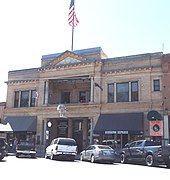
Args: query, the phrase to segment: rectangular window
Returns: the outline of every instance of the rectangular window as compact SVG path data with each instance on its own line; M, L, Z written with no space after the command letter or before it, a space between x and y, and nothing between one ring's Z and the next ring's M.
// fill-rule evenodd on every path
M62 92L61 95L61 103L66 104L66 103L70 103L70 92Z
M114 84L108 84L108 103L113 103L114 101Z
M14 100L14 108L20 107L19 106L19 91L15 91Z
M31 107L35 107L35 104L37 96L37 91L35 90L31 90L31 100L30 105Z
M133 102L134 101L138 101L138 82L136 81L132 82L131 83L131 101Z
M160 91L160 79L157 79L153 81L154 89L154 91Z
M86 101L86 91L80 91L79 94L79 102L81 103L85 103Z
M129 83L128 82L126 83L117 83L116 86L116 102L128 102L129 100Z
M21 100L20 107L29 107L29 91L21 91Z

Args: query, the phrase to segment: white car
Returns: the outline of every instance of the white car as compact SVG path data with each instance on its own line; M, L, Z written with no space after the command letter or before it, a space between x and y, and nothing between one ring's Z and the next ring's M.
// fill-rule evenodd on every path
M74 161L77 154L77 145L75 140L71 138L55 138L57 139L53 139L50 145L46 148L45 157L45 158L56 159L62 158L63 159L67 159L73 161Z

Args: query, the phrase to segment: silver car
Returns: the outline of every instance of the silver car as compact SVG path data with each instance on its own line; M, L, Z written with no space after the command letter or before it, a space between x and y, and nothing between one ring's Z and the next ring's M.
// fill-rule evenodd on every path
M81 161L85 160L90 161L93 163L94 162L108 162L113 164L114 163L116 159L115 152L110 146L106 145L91 145L88 147L80 153L80 159Z

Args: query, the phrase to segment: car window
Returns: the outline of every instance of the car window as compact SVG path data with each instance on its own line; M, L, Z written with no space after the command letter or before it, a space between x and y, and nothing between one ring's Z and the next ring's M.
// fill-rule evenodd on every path
M150 141L146 141L145 144L145 146L158 146L162 144L160 142Z
M89 146L85 149L87 150L91 150L95 148L93 146Z
M57 140L58 139L54 140L54 144L57 144Z
M76 146L76 144L75 140L71 139L59 139L59 140L58 144L63 145L65 145Z
M30 146L34 145L34 142L30 141L20 141L19 144L25 146L27 146L32 145Z
M138 147L142 147L142 145L143 141L138 141L140 142L137 142L135 146Z
M108 150L112 149L108 146L98 146L99 149L110 149Z
M136 143L137 142L134 142L130 144L129 147L134 147Z

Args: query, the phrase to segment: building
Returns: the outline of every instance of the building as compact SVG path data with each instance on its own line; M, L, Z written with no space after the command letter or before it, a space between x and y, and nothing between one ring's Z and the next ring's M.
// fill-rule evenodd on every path
M4 115L4 109L6 105L6 103L4 102L0 102L0 124L4 118L3 119Z
M61 53L46 55L42 56L41 63L41 67L37 68L10 71L8 75L7 88L7 97L6 108L4 114L4 123L9 122L14 131L13 137L22 138L34 138L38 144L46 146L53 138L60 136L76 138L78 145L80 151L89 144L93 143L95 139L101 140L111 138L119 140L122 146L129 141L141 138L151 138L149 122L147 118L147 113L153 110L159 112L161 116L164 113L162 91L162 76L163 78L161 59L163 54L159 52L112 58L108 58L99 46L95 48L83 49L72 52L68 51ZM156 137L159 139L162 137Z
M169 142L170 136L170 100L169 102L170 96L170 54L166 54L162 56L162 67L163 75L162 79L163 91L163 105L164 109L162 110L164 110L163 115L164 113L164 121L165 137L165 141L166 139L168 143Z

